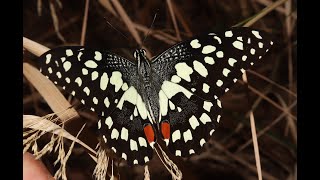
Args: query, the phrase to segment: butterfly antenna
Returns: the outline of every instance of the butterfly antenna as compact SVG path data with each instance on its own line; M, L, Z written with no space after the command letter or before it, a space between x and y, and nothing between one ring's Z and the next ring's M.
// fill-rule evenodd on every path
M152 22L150 28L149 28L147 33L142 42L141 46L143 46L144 43L147 38L153 27L153 25L157 16L157 11L155 14Z
M113 26L106 18L105 16L104 18L109 26L113 28L113 29L119 33L128 40L130 39L126 36L120 31Z

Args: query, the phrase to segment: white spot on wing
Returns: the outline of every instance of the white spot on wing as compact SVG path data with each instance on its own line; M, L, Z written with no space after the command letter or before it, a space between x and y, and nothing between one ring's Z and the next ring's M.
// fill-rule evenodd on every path
M87 95L88 97L90 93L90 89L87 87L86 86L83 90Z
M259 33L258 31L253 30L252 33L256 38L261 39L262 39L262 38Z
M194 92L197 90L195 88L191 88L191 91Z
M242 61L246 61L247 57L248 56L244 55L242 57Z
M188 140L192 140L193 139L192 134L189 128L188 130L183 133L184 141L187 142Z
M204 101L203 107L206 111L210 112L212 106L213 106L212 102L206 101Z
M195 153L196 152L192 149L190 149L189 152L190 155Z
M222 51L218 51L216 54L217 57L219 58L223 58L224 54Z
M218 115L217 117L217 121L219 124L221 116L222 115Z
M96 80L97 79L99 74L97 73L99 72L95 71L93 72L92 72L91 76L92 80Z
M133 164L138 164L138 160L136 158L133 162Z
M205 143L206 142L203 137L200 141L200 146L202 147Z
M210 86L208 84L204 83L203 84L203 90L202 88L203 92L208 93L209 91Z
M111 128L113 124L112 118L109 116L110 117L106 118L105 123L108 127L108 129L112 129Z
M121 132L121 139L122 139L126 141L128 140L128 129L127 129L124 127L122 127Z
M211 45L206 45L208 46L204 46L202 50L202 54L208 54L214 52L216 49L216 47Z
M240 36L236 38L240 41L243 41L243 38Z
M169 106L171 110L174 110L175 109L175 105L169 100Z
M193 62L193 66L196 72L197 71L201 76L206 77L208 74L208 72L204 65L200 62L196 60L194 61Z
M50 67L49 66L48 71L51 75L52 71L52 68Z
M66 72L69 70L70 70L71 66L71 63L69 61L65 61L63 64L63 66Z
M98 61L100 61L102 59L102 55L99 51L95 51L95 55L94 59Z
M116 139L117 140L119 136L119 133L117 129L113 128L112 132L111 133L111 139Z
M211 120L209 116L205 113L203 113L200 118L199 118L202 123L205 124L208 122L211 122Z
M199 126L199 123L196 117L194 115L189 119L189 123L192 128L192 129L196 129L197 126Z
M125 160L127 160L127 155L124 153L123 152L121 157Z
M175 65L175 68L177 72L177 75L184 79L185 80L189 82L191 81L190 76L193 72L193 69L186 64L185 62L181 62L183 63L179 63Z
M172 141L174 144L175 141L180 139L181 137L181 135L180 130L177 130L173 132L172 135Z
M131 151L135 151L134 150L138 151L138 149L137 142L134 140L130 139L130 147Z
M218 98L217 101L217 105L221 108L222 108L221 103L221 102Z
M181 156L181 151L180 150L176 150L175 153L176 156Z
M234 41L232 44L234 47L240 50L243 50L243 43L239 41Z
M181 80L181 78L179 76L175 75L174 74L171 78L171 81L175 83L179 83Z
M119 71L115 71L111 73L113 74L112 75L110 79L110 84L114 85L115 87L115 92L118 92L122 85L123 84L122 75Z
M212 135L215 130L216 129L212 129L209 133L211 137Z
M147 143L145 139L146 138L140 137L139 136L138 141L140 146L143 147L141 146L147 147Z
M96 104L98 104L98 100L95 96L93 99L93 103Z
M107 140L105 136L106 135L101 136L103 137L105 144L107 141Z
M107 108L109 107L110 103L108 98L107 96L104 100L104 103Z
M88 74L88 70L86 68L82 68L82 73L83 75L87 75Z
M127 83L123 83L122 87L120 88L124 91L128 90L128 86Z
M51 54L47 54L46 57L46 64L49 64L52 56Z
M66 58L64 57L59 58L61 59L62 63L65 62Z
M100 87L102 90L106 90L109 80L107 73L104 72L100 79Z
M237 61L236 59L230 58L228 60L229 65L233 67L234 65Z
M222 43L221 39L217 36L214 36L214 40L215 38L219 43L220 45Z
M136 105L137 97L138 94L136 90L132 85L122 96L117 106L121 111L122 108L125 100L126 101L127 101L134 105Z
M221 80L217 80L216 84L219 88L220 87L223 85L223 81Z
M89 60L85 62L85 66L87 66L89 68L96 68L97 66L96 62L93 61L93 60Z
M145 163L149 162L149 159L146 155L144 158Z
M78 61L82 60L79 58L81 57L83 53L81 52L80 51L77 57Z
M133 114L135 117L139 115L138 114L137 107L135 107Z
M102 128L101 127L101 120L99 120L98 123L98 129Z
M181 112L183 110L179 107L177 107L178 112Z
M258 43L259 48L263 48L263 43L261 42Z
M78 84L79 88L82 84L82 79L79 77L78 76L75 80L75 82Z
M232 37L233 35L232 31L226 31L225 33L225 37Z
M167 97L170 99L175 95L180 92L182 92L189 100L192 95L192 93L183 87L177 84L173 83L169 81L164 81L161 87L161 88Z
M255 53L255 49L251 48L250 52L253 56Z
M62 77L61 73L59 72L56 73L56 74L59 79Z
M226 68L224 68L222 74L223 72L223 74L226 78L230 72L230 70Z
M190 42L191 47L196 49L201 47L201 44L200 44L198 39L195 39Z
M215 62L213 58L211 57L206 56L204 59L204 61L208 64L213 65Z
M71 49L67 49L66 52L67 57L68 56L72 56L73 54L72 50Z

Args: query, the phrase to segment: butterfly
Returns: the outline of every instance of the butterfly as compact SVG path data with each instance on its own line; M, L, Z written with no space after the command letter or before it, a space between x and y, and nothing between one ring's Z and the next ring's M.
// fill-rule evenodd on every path
M130 60L102 49L94 49L82 46L65 46L52 49L40 56L40 71L48 78L80 100L80 102L98 114L99 118L97 126L102 142L130 165L137 164L143 165L152 159L155 142L159 139L163 140L171 153L177 156L186 157L199 152L215 130L221 118L222 107L219 98L227 92L241 76L244 71L260 61L273 44L270 35L264 32L250 28L238 27L218 33L211 33L200 35L179 43L166 50L159 55L149 60L144 49L136 49L133 54L134 60Z

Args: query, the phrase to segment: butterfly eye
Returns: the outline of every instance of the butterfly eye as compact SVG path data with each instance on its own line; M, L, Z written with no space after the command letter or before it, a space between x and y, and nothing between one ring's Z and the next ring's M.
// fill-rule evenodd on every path
M146 56L146 50L144 49L142 49L143 55Z

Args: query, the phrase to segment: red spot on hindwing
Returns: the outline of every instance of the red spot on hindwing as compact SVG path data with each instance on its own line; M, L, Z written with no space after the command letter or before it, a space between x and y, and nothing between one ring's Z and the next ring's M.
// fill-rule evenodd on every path
M163 121L161 124L161 132L164 139L170 139L170 125L168 121Z
M148 124L144 126L144 132L146 137L149 144L155 141L155 134L153 129L151 125L149 124Z

